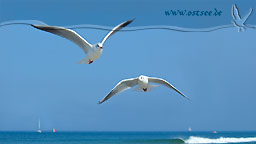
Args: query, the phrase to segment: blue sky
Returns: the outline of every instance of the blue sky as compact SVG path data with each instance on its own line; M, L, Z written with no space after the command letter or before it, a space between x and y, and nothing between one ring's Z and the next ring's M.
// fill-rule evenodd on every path
M195 131L208 130L256 130L255 99L254 92L256 68L254 66L256 61L255 52L255 29L248 29L244 32L238 33L236 28L230 28L207 33L186 33L163 30L151 30L128 32L119 32L109 38L104 45L103 55L91 65L80 65L76 63L86 56L79 47L66 39L23 25L14 25L12 26L0 27L1 46L0 51L0 64L1 68L0 75L0 131L9 130L13 131L20 130L33 131L37 129L37 120L41 118L41 127L43 131L50 130L54 128L58 131L185 131L190 127ZM142 74L164 78L193 100L191 102L169 89L161 86L153 91L146 93L129 90L115 96L101 105L96 104L120 81L125 78L137 77ZM91 43L95 43L101 40L107 32L99 30L80 29L75 30ZM113 20L117 23L107 23L113 26L132 17L126 16L117 20L113 17L107 21ZM61 25L66 25L64 17L47 21L48 24L56 24L59 19ZM95 21L95 24L104 25L104 22ZM88 24L86 23L74 22L71 24ZM137 19L130 26L136 26ZM42 17L48 17L42 11ZM90 19L95 19L92 14ZM21 15L26 18L26 13ZM56 10L56 14L61 13ZM91 14L86 13L87 17Z

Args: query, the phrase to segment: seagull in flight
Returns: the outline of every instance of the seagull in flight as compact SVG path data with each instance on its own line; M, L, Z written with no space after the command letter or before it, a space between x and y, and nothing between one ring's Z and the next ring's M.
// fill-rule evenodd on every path
M239 13L239 11L235 3L232 7L232 11L233 23L238 29L239 32L243 30L244 32L245 28L245 22L246 22L248 18L251 14L253 10L254 9L250 8L249 13L242 18L241 17Z
M106 40L112 35L124 27L131 23L134 19L131 19L120 24L115 27L105 36L101 42L94 44L93 45L87 42L86 40L73 30L62 27L53 26L37 25L32 24L33 27L44 31L52 33L65 38L73 42L79 46L84 52L87 56L79 62L77 63L80 64L90 64L94 61L99 58L102 53L103 49L103 45Z
M191 100L187 97L181 92L168 82L165 80L160 78L144 76L145 75L142 75L136 78L132 78L123 80L118 83L111 91L107 96L100 101L99 100L99 104L100 104L109 99L116 94L117 94L124 91L129 89L137 85L139 86L136 88L143 90L141 91L147 92L153 86L149 83L155 83L163 85L174 90L180 94L181 96L186 97L184 98Z

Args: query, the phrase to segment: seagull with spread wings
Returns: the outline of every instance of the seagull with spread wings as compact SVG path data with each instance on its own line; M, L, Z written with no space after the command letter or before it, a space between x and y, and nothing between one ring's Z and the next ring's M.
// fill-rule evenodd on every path
M101 56L103 49L103 45L106 40L112 35L124 27L131 23L134 19L131 19L120 24L115 27L105 36L101 42L94 44L93 45L89 43L77 33L74 31L73 30L62 27L53 26L37 25L32 24L33 27L44 31L52 33L65 38L73 42L79 46L85 53L87 55L84 59L77 63L82 64L90 64Z
M138 88L145 92L151 87L151 84L149 83L155 83L163 85L174 90L182 96L186 98L186 99L190 99L187 97L181 92L168 82L165 80L160 78L150 77L142 75L136 78L126 79L119 82L111 91L107 96L100 101L99 100L99 104L100 104L109 99L113 96L119 93L129 89L137 85L138 85Z
M235 3L232 7L232 11L233 23L238 29L239 33L242 29L244 32L245 28L245 22L246 22L248 18L251 14L253 10L254 9L250 8L249 13L242 18L241 17L239 13L239 11Z

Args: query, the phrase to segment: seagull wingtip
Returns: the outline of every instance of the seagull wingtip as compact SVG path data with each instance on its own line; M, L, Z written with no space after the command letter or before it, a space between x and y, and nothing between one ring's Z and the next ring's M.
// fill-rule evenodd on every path
M184 97L188 100L190 101L192 100L188 97Z
M35 28L40 29L40 25L34 24L30 24L31 26Z
M190 101L192 100L188 97L184 95L182 95L183 97Z
M129 23L130 23L134 21L136 19L134 18L131 19L126 22Z
M36 26L34 24L30 24L31 26L36 28Z

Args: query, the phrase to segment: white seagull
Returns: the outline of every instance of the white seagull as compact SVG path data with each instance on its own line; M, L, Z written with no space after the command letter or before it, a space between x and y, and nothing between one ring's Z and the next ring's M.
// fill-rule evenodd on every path
M143 90L145 92L152 88L151 82L160 84L165 86L174 90L184 97L188 99L190 99L187 97L181 92L168 82L165 80L160 78L150 77L142 75L136 78L126 79L119 82L111 91L107 96L100 101L99 100L99 104L100 104L107 100L116 94L122 92L131 88L137 85L139 85L138 88L139 89Z
M245 28L245 22L246 22L248 18L251 14L253 10L254 9L250 8L249 13L242 18L241 17L239 13L239 11L235 3L232 7L232 11L233 23L238 29L239 33L242 29L244 32Z
M74 31L73 30L62 27L53 26L35 25L32 24L33 27L44 31L52 33L65 38L73 42L79 46L85 53L88 56L84 58L84 59L77 63L82 64L90 64L94 61L99 58L102 53L103 49L103 45L106 40L112 35L124 27L131 23L134 19L131 19L120 24L115 27L105 36L101 42L94 44L93 45L89 43L77 33Z

